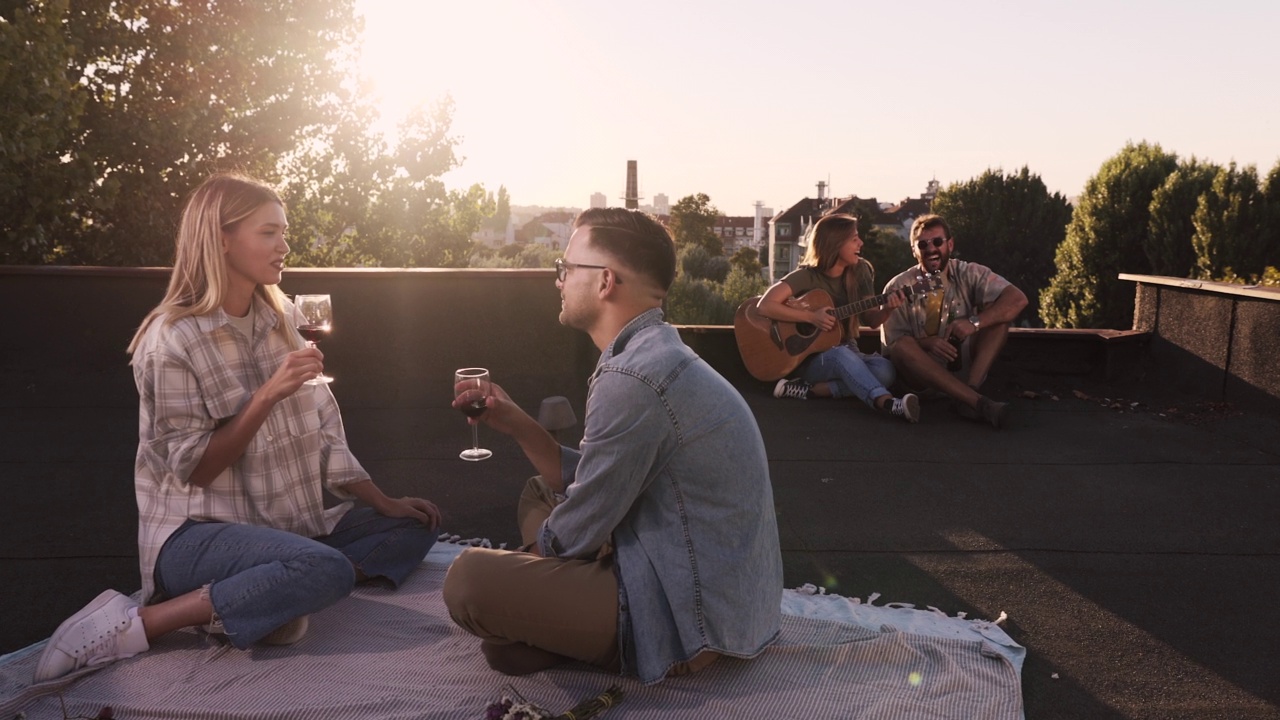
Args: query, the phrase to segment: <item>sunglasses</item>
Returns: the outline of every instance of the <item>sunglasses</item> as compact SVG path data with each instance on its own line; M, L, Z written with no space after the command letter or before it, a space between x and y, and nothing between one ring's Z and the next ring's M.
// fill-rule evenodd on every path
M562 258L559 258L554 261L554 265L556 272L557 281L563 283L569 270L577 268L600 269L610 269L606 266L568 262ZM614 278L617 284L621 284L621 279Z
M941 248L948 239L941 237L937 237L930 240L920 240L916 242L916 247L919 251L923 251L929 248L930 244L934 248Z

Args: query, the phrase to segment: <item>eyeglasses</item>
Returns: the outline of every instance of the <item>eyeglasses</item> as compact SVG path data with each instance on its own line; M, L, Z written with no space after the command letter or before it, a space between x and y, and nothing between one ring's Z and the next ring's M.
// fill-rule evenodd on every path
M929 240L920 240L916 242L916 247L919 251L923 251L929 248L931 243L933 248L941 248L948 238L940 237L936 237Z
M573 263L558 257L554 262L554 266L556 270L557 280L562 283L565 281L568 271L577 268L600 269L610 269L606 266L577 263ZM621 279L615 276L615 284L621 284Z

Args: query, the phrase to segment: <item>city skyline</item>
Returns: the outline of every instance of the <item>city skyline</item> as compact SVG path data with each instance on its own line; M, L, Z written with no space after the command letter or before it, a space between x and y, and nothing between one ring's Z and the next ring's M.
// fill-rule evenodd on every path
M1159 143L1165 150L1218 163L1254 164L1263 175L1280 160L1280 93L1273 92L1275 59L1270 29L1280 24L1280 7L1228 0L1211 7L1185 1L1080 2L1069 8L989 2L862 6L816 0L783 6L757 1L617 5L580 2L411 4L386 0L356 0L367 21L361 71L380 98L387 128L414 105L451 96L455 104L452 128L462 165L443 177L450 188L506 186L513 204L586 207L595 191L621 206L627 160L639 162L640 195L679 198L702 191L726 215L750 215L757 200L778 210L815 193L818 181L829 182L829 195L871 197L891 203L918 196L935 176L945 187L997 167L1011 173L1026 165L1053 192L1076 197L1103 162L1130 141Z

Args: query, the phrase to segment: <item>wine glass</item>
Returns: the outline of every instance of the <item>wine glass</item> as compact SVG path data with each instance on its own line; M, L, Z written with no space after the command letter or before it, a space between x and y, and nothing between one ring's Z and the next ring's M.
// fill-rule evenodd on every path
M487 398L491 393L491 381L489 371L483 368L462 368L455 371L454 380L454 389L455 397L465 400L458 408L469 418L476 418L485 411ZM491 457L492 451L478 447L478 423L471 423L473 446L461 452L460 458L469 461L479 461Z
M325 294L297 294L293 300L297 311L296 318L298 331L305 339L308 347L315 347L319 339L331 330L332 320L332 307L330 295ZM310 385L326 384L333 381L332 377L322 374L304 383Z

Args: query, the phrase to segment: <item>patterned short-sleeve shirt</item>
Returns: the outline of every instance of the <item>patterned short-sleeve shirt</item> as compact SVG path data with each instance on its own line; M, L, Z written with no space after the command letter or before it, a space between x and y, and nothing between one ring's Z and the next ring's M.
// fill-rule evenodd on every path
M967 318L994 302L1010 283L987 267L980 264L951 259L944 272L944 284L942 288L913 298L890 314L881 327L882 352L887 356L898 339L905 336L922 337L936 334L943 329L948 318ZM922 275L921 267L914 266L890 279L883 290L887 293L917 283Z

